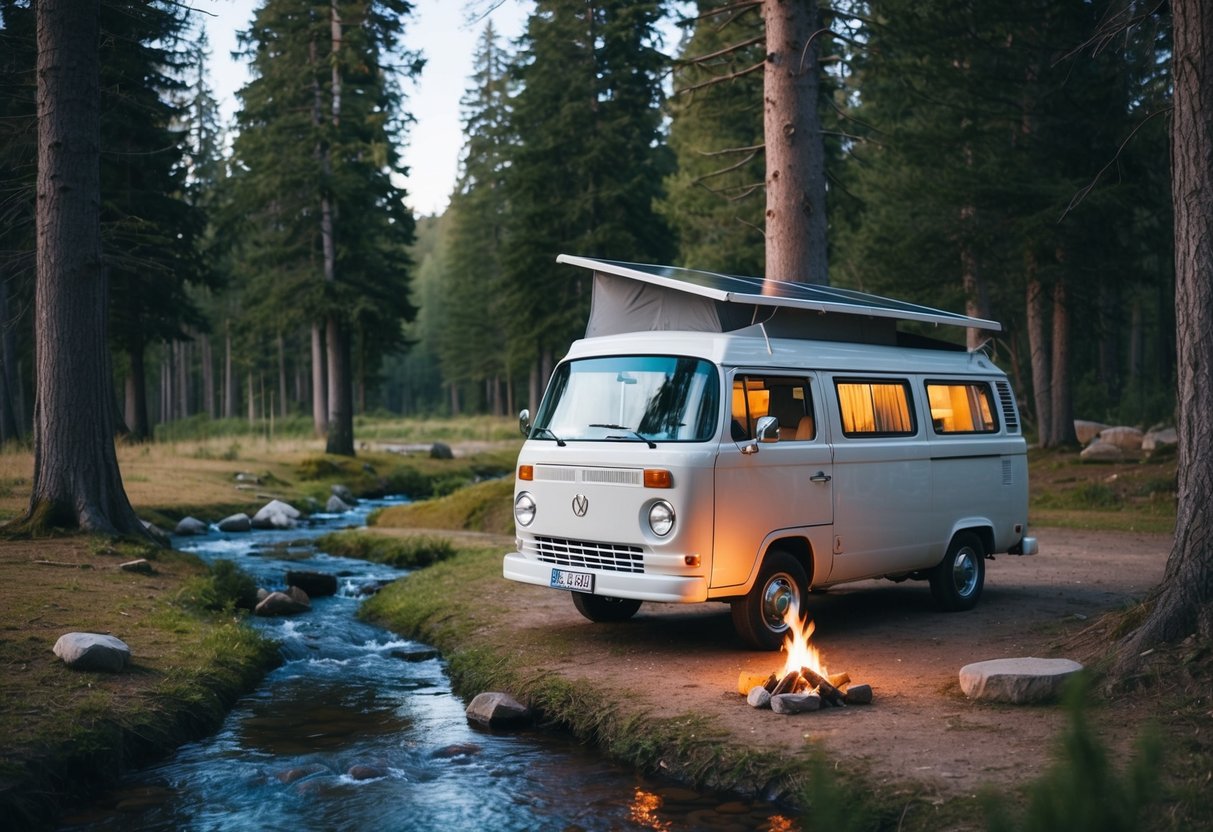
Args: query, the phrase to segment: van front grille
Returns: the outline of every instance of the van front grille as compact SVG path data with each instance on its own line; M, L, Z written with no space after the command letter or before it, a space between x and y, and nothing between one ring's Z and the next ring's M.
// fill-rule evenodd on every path
M572 540L548 537L537 537L532 541L525 541L523 546L524 552L533 554L541 561L561 566L578 567L620 572L643 573L644 569L641 548L637 546Z

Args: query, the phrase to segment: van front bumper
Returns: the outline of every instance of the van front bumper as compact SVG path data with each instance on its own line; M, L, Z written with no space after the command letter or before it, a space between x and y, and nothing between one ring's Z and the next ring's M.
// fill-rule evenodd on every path
M565 571L589 573L594 574L594 594L611 597L660 602L687 603L707 601L707 583L704 577L626 573L578 568L560 567L515 552L504 555L503 574L506 579L550 588L552 569L559 568Z

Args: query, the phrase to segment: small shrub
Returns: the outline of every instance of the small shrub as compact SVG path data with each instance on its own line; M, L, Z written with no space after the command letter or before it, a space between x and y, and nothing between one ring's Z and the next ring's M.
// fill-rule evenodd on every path
M1114 508L1120 504L1121 498L1111 487L1103 483L1093 482L1088 482L1077 487L1070 493L1076 507L1091 508Z
M299 477L304 480L315 480L340 476L342 472L341 468L334 462L326 457L308 457L299 463Z
M185 582L177 597L177 601L184 606L207 611L242 609L252 609L256 604L257 586L251 577L230 560L217 560L212 565L208 575L193 578Z

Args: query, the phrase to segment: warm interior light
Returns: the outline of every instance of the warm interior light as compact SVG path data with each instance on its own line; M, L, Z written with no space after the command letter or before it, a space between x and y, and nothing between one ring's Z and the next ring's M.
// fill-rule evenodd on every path
M518 467L517 478L520 480L529 481L533 480L533 465L519 465Z
M645 487L654 488L671 488L673 484L671 471L663 469L644 469L643 476L643 482Z

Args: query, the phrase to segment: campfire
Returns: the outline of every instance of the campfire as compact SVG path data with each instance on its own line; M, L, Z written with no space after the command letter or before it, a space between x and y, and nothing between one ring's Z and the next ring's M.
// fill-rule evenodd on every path
M873 691L868 684L852 684L848 673L830 674L816 649L809 641L816 625L806 616L800 617L794 606L784 616L789 629L783 649L786 654L783 669L768 675L743 671L739 676L738 692L746 697L749 704L758 709L769 708L777 713L789 714L817 710L823 707L843 707L850 705L871 704Z

